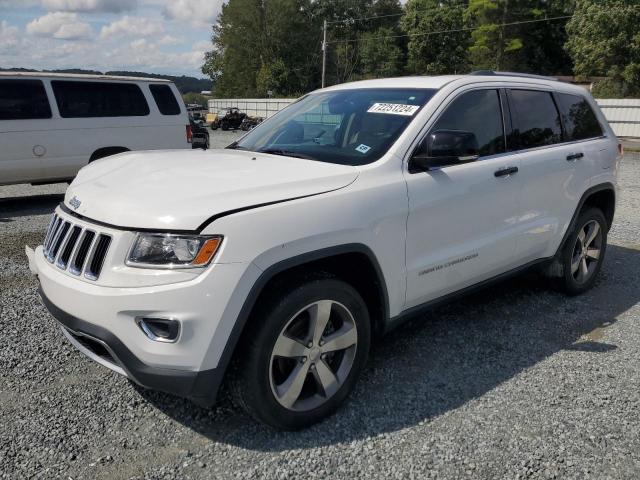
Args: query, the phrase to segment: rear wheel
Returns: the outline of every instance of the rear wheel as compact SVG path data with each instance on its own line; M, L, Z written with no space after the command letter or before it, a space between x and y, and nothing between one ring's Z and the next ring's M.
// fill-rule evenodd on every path
M252 321L236 365L233 389L237 402L254 418L273 427L289 430L303 428L319 421L333 413L347 397L366 362L370 341L370 324L366 306L357 291L347 283L331 278L323 278L304 282L300 285L280 291L256 306Z
M607 243L607 222L601 210L594 208L590 208L581 213L575 227L563 249L561 258L563 275L560 279L560 287L567 293L573 295L579 294L591 288L596 280L604 259Z

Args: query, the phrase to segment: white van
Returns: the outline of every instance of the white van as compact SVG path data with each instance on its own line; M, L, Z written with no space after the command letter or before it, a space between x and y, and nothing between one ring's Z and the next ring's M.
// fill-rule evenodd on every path
M0 185L20 183L51 183L73 179L79 169L96 159L131 150L180 149L191 148L191 131L185 106L175 85L171 81L146 78L21 72L0 72Z

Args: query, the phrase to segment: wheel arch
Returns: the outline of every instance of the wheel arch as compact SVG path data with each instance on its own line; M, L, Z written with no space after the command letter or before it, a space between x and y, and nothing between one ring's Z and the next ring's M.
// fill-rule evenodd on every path
M377 335L383 334L385 324L389 317L389 302L387 289L382 270L373 251L367 245L354 243L335 246L309 252L280 261L266 269L253 284L241 308L216 368L221 370L225 376L230 363L241 342L242 337L250 322L251 315L263 296L269 293L271 287L282 279L290 276L294 277L309 272L320 271L329 273L350 283L361 295L367 305L372 323L372 334ZM358 279L364 279L366 283L358 283Z
M568 238L575 226L579 216L585 207L596 207L602 210L605 216L609 230L612 224L615 213L615 207L616 199L615 188L613 184L609 182L605 182L591 187L585 191L580 200L566 231L565 232L557 252L556 257L563 249Z

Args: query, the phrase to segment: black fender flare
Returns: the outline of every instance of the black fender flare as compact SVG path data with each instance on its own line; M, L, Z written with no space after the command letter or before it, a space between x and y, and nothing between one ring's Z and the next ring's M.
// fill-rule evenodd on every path
M222 374L226 373L254 307L260 295L268 283L278 274L295 267L311 262L343 254L356 253L366 255L374 268L379 286L379 293L382 297L383 315L382 322L385 323L389 317L389 300L387 288L383 273L376 257L372 250L366 245L358 243L349 243L330 247L304 253L278 262L264 270L254 283L244 301L216 367Z

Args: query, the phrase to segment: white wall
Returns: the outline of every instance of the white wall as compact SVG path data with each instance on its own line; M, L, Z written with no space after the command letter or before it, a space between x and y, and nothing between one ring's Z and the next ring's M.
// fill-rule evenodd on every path
M228 108L235 107L251 116L266 118L274 114L297 99L266 99L208 99L209 113L216 113L220 110L225 110Z
M617 136L622 137L631 137L640 138L640 99L597 99L597 102L602 110Z

